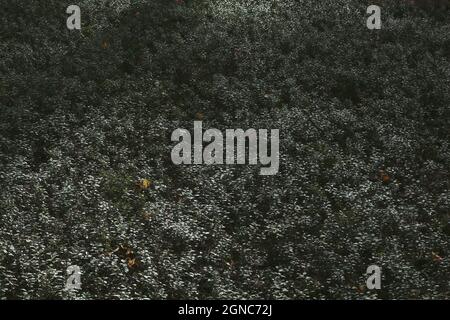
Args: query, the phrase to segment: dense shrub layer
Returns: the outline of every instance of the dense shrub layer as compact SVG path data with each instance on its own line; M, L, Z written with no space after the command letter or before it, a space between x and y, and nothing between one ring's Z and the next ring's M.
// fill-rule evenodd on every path
M449 145L450 111L450 17L447 6L418 7L407 1L377 1L382 7L382 30L370 31L365 26L367 4L355 0L179 1L78 1L82 9L82 31L68 31L65 26L67 1L3 0L0 21L0 282L0 298L327 298L350 299L377 298L449 298L450 241ZM171 132L178 127L190 128L199 117L207 128L279 128L281 133L281 165L279 175L263 177L255 166L175 166L170 162ZM82 289L74 294L63 291L68 265L79 265L82 271ZM365 290L365 270L372 263L383 268L382 291ZM141 178L152 181L150 189L135 185Z

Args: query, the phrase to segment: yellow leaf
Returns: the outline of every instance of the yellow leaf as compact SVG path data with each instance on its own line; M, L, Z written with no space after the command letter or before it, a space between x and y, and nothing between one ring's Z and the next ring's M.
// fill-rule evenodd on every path
M138 185L141 190L145 190L149 188L151 186L152 182L150 180L146 179L141 179L138 183Z

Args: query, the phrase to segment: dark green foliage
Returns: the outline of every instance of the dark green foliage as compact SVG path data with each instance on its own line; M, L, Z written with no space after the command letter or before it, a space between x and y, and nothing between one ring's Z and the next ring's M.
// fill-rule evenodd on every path
M0 255L0 298L324 298L347 299L382 298L450 298L450 241L449 145L450 111L450 17L447 7L418 7L406 1L377 1L382 7L382 30L366 29L366 2L337 0L274 1L99 1L78 1L82 11L82 32L66 30L66 1L2 0L0 22ZM281 164L279 175L263 177L255 166L174 166L170 158L172 130L180 127L191 129L197 113L204 114L204 128L280 128ZM64 292L67 266L75 264L82 269L82 290L76 293ZM365 291L366 268L373 263L383 268L382 291ZM121 245L131 248L140 265L135 270L128 267L126 256L111 253ZM141 191L135 184L141 177L152 180L152 187Z

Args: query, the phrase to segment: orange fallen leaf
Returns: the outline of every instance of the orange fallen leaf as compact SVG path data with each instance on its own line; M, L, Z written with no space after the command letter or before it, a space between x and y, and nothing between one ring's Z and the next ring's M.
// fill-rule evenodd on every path
M131 269L136 268L137 266L137 262L135 258L131 259L127 259L127 266Z
M112 251L108 254L116 254L119 258L124 259L134 256L134 254L132 250L128 245L124 244L120 244Z

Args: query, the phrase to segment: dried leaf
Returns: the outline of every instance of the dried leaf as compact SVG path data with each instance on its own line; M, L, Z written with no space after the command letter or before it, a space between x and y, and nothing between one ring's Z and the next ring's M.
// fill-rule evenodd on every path
M202 112L198 112L195 114L195 118L198 120L203 120L204 118L204 114Z
M444 261L443 260L443 258L435 252L432 252L432 257L433 261L438 262Z
M390 177L384 170L380 170L379 173L380 179L381 179L383 183L387 183L390 182Z
M137 186L138 186L140 190L145 190L149 188L151 186L152 182L150 180L146 179L141 179L141 180L137 182Z

